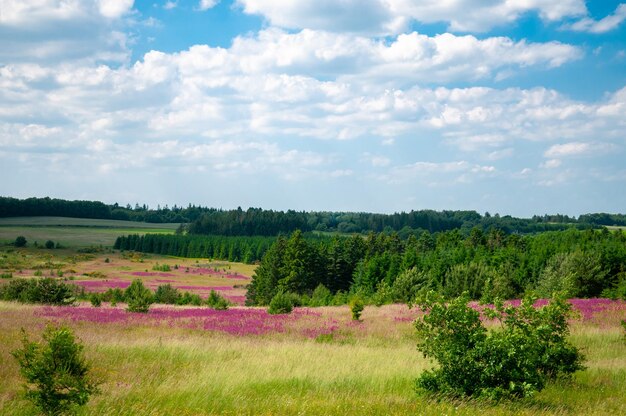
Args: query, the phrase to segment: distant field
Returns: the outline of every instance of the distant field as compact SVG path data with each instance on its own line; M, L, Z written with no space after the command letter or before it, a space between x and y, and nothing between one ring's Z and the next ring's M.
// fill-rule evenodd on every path
M36 241L42 245L48 240L60 243L63 247L110 246L114 244L116 238L120 235L154 233L173 233L180 224L158 224L113 220L89 219L54 217L12 217L8 218L0 218L0 244L14 241L16 237L21 235L25 237L30 245Z

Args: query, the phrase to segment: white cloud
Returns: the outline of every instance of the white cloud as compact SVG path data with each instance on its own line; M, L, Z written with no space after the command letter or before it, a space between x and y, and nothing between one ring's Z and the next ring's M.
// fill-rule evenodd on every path
M548 169L554 169L560 167L562 163L560 159L550 159L541 164L541 167Z
M530 12L536 13L545 21L559 21L565 18L585 15L587 11L583 0L496 0L492 1L460 0L452 1L430 0L415 1L407 0L238 0L246 13L264 16L271 24L281 27L296 29L306 28L339 31L364 32L378 34L390 34L399 33L407 27L410 22L434 23L443 22L448 24L449 30L479 32L514 22L523 15Z
M177 1L168 0L163 6L164 9L167 10L171 10L177 7L178 5Z
M133 0L9 0L0 0L0 31L10 33L11 42L0 42L0 63L14 63L23 61L52 63L74 61L90 61L122 62L127 60L130 54L127 45L127 35L120 30L121 18L132 10Z
M617 28L626 18L626 4L623 3L618 5L613 14L609 15L598 21L588 17L586 17L572 24L563 26L565 28L575 31L599 34L608 32Z
M486 175L493 175L497 169L493 166L473 164L463 160L464 161L444 162L426 162L422 161L400 166L395 166L389 169L387 173L378 176L378 179L391 184L395 184L414 181L418 178L427 182L430 186L447 185L460 182L465 183L470 182L475 178Z
M135 0L98 0L98 7L101 14L107 18L116 19L128 13L132 8Z
M606 153L615 149L615 145L611 143L585 142L568 142L570 143L559 144L551 146L544 154L545 157L552 158L578 156L588 156Z
M212 8L216 6L219 2L219 0L200 0L198 7L199 10L204 11Z

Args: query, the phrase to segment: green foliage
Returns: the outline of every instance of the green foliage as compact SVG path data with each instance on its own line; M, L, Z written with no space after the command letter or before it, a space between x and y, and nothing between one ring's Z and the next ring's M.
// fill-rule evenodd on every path
M12 352L20 367L20 372L26 381L25 394L44 414L53 415L72 413L77 407L87 403L91 395L98 392L97 384L89 374L90 367L83 357L83 346L75 340L73 333L67 328L60 328L48 327L43 334L44 343L30 342L24 333L22 348Z
M9 279L13 278L13 276L11 272L6 272L8 273L1 273L0 276L1 279Z
M227 310L229 306L230 302L217 292L212 289L205 303L210 307L216 310Z
M519 307L505 306L500 302L496 302L495 309L486 312L490 318L500 320L502 328L488 331L481 321L479 312L468 306L469 297L465 294L446 303L442 297L430 292L417 303L426 314L415 322L419 341L418 348L426 357L434 359L439 365L437 369L424 372L417 380L418 389L445 395L483 397L492 399L525 397L543 389L547 381L563 376L567 376L582 368L582 354L566 340L569 332L567 320L571 307L563 298L554 298L546 307L533 308L534 298L525 298Z
M123 290L119 288L109 288L108 290L101 295L101 300L111 302L112 306L114 306L119 302L124 302L125 300L125 294Z
M27 241L25 237L23 236L18 236L15 240L13 244L16 247L25 247L27 243Z
M51 240L47 240L45 243L45 248L48 249L54 249L55 245L55 243Z
M162 304L177 304L181 296L178 290L172 286L168 283L169 284L159 285L154 294L154 302Z
M148 313L150 306L153 302L153 296L150 290L146 288L140 279L135 279L126 290L124 295L127 303L127 311L139 313Z
M316 307L319 306L328 306L332 304L333 296L329 289L321 283L314 290L308 303L308 306Z
M349 304L352 316L352 319L356 321L360 321L360 318L365 306L363 299L358 295L352 297Z
M0 299L12 301L17 301L25 303L39 303L55 305L70 305L74 303L79 292L76 286L66 284L59 280L51 278L33 279L20 279L13 279L7 284L0 287Z
M160 264L157 262L152 268L152 270L156 271L169 272L171 271L171 267L167 264Z
M268 313L273 314L288 314L292 312L294 306L292 297L289 293L279 292L271 299L268 310Z
M89 298L90 302L92 306L97 308L101 306L102 302L102 297L97 293L92 293Z

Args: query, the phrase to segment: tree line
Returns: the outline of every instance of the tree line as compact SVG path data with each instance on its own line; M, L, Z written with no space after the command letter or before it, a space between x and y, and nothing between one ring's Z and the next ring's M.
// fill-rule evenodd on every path
M517 298L531 292L543 297L550 297L555 291L561 291L572 297L616 296L626 298L626 236L621 232L573 229L530 235L507 234L500 229L493 229L486 233L477 227L465 236L458 230L447 231L434 234L424 231L419 237L411 236L403 241L397 234L371 233L366 237L336 238L315 241L307 240L299 230L288 237L279 237L266 253L256 271L248 290L247 301L248 305L267 305L278 293L291 293L306 300L326 292L341 299L357 294L375 303L400 302L410 301L421 291L433 290L447 298L453 298L467 292L472 299L492 300L497 297L503 299Z
M157 234L146 234L144 235L131 235L118 237L115 242L114 249L134 251L182 257L201 258L211 258L251 264L260 261L264 254L274 242L276 238L268 237L246 237L179 235Z
M496 227L508 233L533 233L577 228L581 229L601 226L626 225L626 215L601 213L581 215L577 218L559 214L519 218L486 213L481 215L475 211L450 211L416 210L391 214L383 214L359 212L310 212L289 210L285 211L264 210L260 208L236 209L228 210L190 205L186 207L169 206L153 208L140 204L122 206L117 203L110 205L97 201L72 201L48 198L37 198L19 199L0 196L0 217L23 216L56 216L81 218L127 220L154 223L184 223L189 234L203 234L233 236L274 236L291 233L297 229L306 232L359 233L378 232L396 232L404 239L411 235L419 236L422 231L437 232L460 229L464 234L477 227L485 231Z

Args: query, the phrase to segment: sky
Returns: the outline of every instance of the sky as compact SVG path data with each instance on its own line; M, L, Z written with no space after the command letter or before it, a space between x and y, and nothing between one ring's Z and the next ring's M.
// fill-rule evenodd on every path
M425 209L470 210L526 217L554 213L577 215L592 212L626 213L626 3L607 0L192 0L0 0L0 195L21 198L46 196L75 200L98 200L108 203L183 206L191 204L221 208L252 207L281 210L380 212L385 213Z

